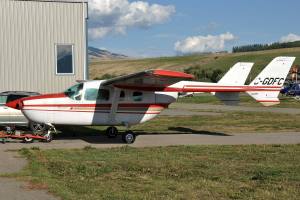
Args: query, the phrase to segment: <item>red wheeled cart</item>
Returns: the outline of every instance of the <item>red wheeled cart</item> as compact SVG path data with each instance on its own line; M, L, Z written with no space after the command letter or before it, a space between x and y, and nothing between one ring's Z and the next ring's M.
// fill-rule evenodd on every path
M44 132L30 132L15 130L11 131L13 130L0 131L0 142L2 139L2 143L4 143L9 139L13 139L22 140L26 143L30 143L34 141L35 140L37 140L45 142L51 142L53 138L53 131L54 130L50 129Z

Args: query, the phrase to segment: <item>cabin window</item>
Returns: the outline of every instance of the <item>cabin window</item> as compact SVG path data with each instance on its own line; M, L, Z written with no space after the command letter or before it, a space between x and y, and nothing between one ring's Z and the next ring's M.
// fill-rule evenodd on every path
M81 100L82 97L83 83L79 83L81 84L77 84L71 87L65 91L65 94L70 98L74 100L79 100L77 101Z
M124 101L125 99L125 92L122 90L120 93L120 98L119 99L120 101Z
M136 101L142 101L143 99L143 93L141 92L135 91L137 92L133 92L133 100Z
M57 44L56 47L56 74L59 75L73 75L74 73L74 55L73 57L74 46L72 45L61 44Z
M99 89L97 100L104 101L108 101L110 97L110 91L106 89Z

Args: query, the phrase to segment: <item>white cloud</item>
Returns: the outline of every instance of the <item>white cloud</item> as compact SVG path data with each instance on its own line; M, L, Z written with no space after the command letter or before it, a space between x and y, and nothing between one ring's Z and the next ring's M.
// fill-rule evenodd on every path
M225 42L231 41L236 39L236 37L232 34L228 32L226 33L214 36L213 35L201 36L195 36L189 37L181 41L176 41L174 49L178 52L186 54L191 53L197 53L215 51L219 51L224 50L225 46Z
M148 4L148 2L140 1L129 2L128 0L90 0L89 3L89 33L90 37L94 38L101 38L111 33L116 34L126 34L126 30L131 27L148 28L154 25L164 23L170 19L171 15L175 13L175 7L171 5Z
M296 35L296 34L291 33L285 36L281 37L280 41L281 43L288 42L300 41L300 35Z

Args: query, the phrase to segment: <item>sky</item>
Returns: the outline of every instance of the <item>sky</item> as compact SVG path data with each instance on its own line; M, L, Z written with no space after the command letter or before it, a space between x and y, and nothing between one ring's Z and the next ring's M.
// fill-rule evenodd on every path
M172 56L180 54L199 53L206 52L231 51L233 46L260 43L284 42L300 40L300 0L185 0L150 0L146 1L130 0L89 0L89 46L105 49L115 53L119 53L134 57L149 57Z

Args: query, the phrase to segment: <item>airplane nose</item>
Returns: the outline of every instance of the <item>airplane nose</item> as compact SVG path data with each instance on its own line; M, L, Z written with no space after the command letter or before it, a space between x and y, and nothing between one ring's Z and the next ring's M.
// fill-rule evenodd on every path
M23 106L23 102L20 100L15 100L13 101L12 101L6 104L6 106L14 109L21 110Z

